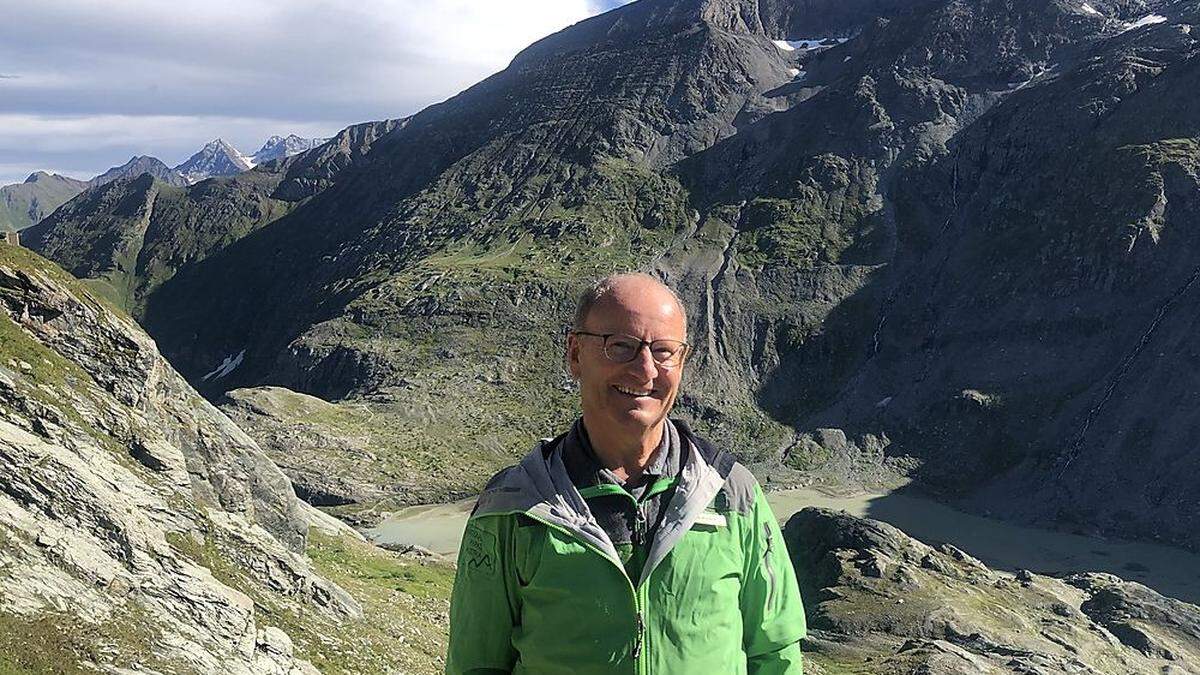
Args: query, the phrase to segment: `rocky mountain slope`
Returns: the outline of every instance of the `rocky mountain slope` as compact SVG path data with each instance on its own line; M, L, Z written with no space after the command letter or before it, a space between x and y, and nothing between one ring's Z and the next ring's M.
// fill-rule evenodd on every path
M886 482L906 472L945 495L997 515L1196 546L1200 512L1190 401L1193 364L1189 342L1195 259L1190 237L1197 187L1196 2L1027 0L803 2L780 0L641 0L543 39L519 54L507 69L383 134L341 172L313 166L315 185L291 169L256 171L205 188L219 204L262 180L258 193L291 202L279 211L215 210L198 219L201 203L190 191L171 212L144 207L152 186L128 184L92 208L88 192L39 230L36 247L82 276L106 279L121 269L127 302L181 372L213 397L236 387L274 385L332 400L419 410L401 456L481 449L461 477L466 488L570 417L574 398L557 359L561 332L581 280L618 268L654 269L683 290L697 351L681 408L702 430L778 481ZM120 264L111 241L151 242L146 213L171 232L159 254ZM831 37L828 49L797 49L788 44ZM169 261L155 277L152 259Z
M1200 672L1200 607L1161 596L1142 585L1107 574L1079 573L1060 579L1023 572L1014 574L997 572L950 545L930 547L881 522L810 507L794 515L783 530L805 599L810 632L805 642L806 674L947 675L1018 673L1065 673L1162 675Z
M451 499L464 499L476 494L464 477L489 471L499 457L506 457L505 448L498 443L482 447L470 446L464 433L462 448L450 462L439 448L413 448L413 438L419 436L434 414L397 401L384 400L329 403L318 398L275 386L229 390L219 404L219 409L248 433L291 480L299 497L310 503L321 507L344 507L333 511L345 519L366 523L402 505L437 503Z
M296 499L287 478L268 460L255 443L185 383L131 319L96 298L62 270L20 248L0 244L0 672L216 672L247 673L376 672L394 668L433 673L439 660L450 570L373 551L351 531ZM404 636L426 636L405 645Z
M36 223L67 201L84 190L88 186L85 182L66 177L44 172L37 172L32 174L22 183L0 187L0 230L17 231Z

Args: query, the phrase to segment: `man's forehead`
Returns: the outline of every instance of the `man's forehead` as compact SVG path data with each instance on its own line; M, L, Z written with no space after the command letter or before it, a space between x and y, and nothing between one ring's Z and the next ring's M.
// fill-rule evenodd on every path
M617 278L611 282L607 292L599 300L597 304L610 301L629 307L638 309L647 308L656 308L663 305L667 305L673 310L681 309L678 299L672 291L659 281L648 276L639 275Z
M611 324L664 323L679 330L686 330L684 315L674 295L662 288L648 288L638 292L614 292L607 294L598 301L590 313L590 319ZM614 328L617 326L607 326L604 328Z
M625 332L687 339L687 313L679 297L659 279L646 273L628 273L608 276L596 282L580 299L574 323L578 329L607 333Z

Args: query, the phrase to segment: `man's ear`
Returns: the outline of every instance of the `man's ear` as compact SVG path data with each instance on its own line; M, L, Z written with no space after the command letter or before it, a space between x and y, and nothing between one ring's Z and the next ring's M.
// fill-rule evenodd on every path
M565 357L567 366L570 374L572 378L578 380L580 376L579 354L580 344L576 335L570 332L567 336L566 351Z

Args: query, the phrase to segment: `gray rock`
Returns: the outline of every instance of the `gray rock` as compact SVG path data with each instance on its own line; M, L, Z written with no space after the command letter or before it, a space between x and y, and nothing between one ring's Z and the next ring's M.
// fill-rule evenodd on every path
M1200 607L1163 597L1141 585L1106 574L1080 574L1058 579L1020 571L1017 584L1004 572L993 571L960 550L947 547L932 549L887 524L821 509L806 508L791 517L783 530L800 584L813 637L809 649L824 654L822 663L871 664L872 672L937 674L1022 672L1035 673L1123 673L1151 675L1166 672L1200 672ZM918 566L904 565L904 583L877 574L883 559L920 561Z

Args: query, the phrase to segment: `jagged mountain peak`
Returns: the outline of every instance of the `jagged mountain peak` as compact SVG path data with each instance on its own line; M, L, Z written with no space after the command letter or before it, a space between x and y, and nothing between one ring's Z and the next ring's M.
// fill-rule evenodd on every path
M223 150L227 152L237 152L236 148L222 138L219 137L205 144L202 150Z
M330 139L324 138L303 138L293 133L286 136L273 135L265 141L261 148L249 158L256 165L268 161L298 154L314 148Z
M186 180L190 184L216 176L236 175L253 167L255 163L222 138L218 138L209 142L201 149L175 168Z
M119 179L134 178L145 173L149 174L172 185L180 186L186 184L185 179L177 172L155 157L147 155L135 155L123 164L111 168L88 182L89 186L103 185Z

